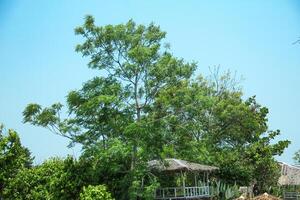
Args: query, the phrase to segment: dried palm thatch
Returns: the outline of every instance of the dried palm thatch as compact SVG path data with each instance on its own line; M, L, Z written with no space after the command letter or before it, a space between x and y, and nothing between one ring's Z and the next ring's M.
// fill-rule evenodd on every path
M174 172L185 171L206 172L210 172L220 169L217 167L211 166L194 163L188 161L171 158L167 159L162 160L164 161L158 160L153 160L148 162L148 167L153 170L164 171Z
M267 194L269 193L265 193L261 195L253 198L253 200L282 200L280 198Z

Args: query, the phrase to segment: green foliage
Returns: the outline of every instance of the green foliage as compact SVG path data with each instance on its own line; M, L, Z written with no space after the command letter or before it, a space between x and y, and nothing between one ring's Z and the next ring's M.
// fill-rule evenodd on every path
M269 132L267 136L263 137L258 141L252 144L246 151L246 157L249 165L253 165L253 171L252 177L255 177L256 183L257 181L258 188L260 192L268 192L270 187L277 187L278 181L280 174L280 168L278 164L273 157L275 155L281 155L283 151L288 145L291 142L287 141L280 141L274 144L271 144L272 139L276 136L280 134L279 130Z
M5 189L9 183L11 178L12 178L20 171L31 166L33 158L30 155L30 154L29 150L21 145L20 139L18 135L14 130L10 129L5 134L4 130L4 126L0 123L0 199L2 196L3 189Z
M83 191L80 194L80 200L113 200L110 193L109 193L104 185L96 185L98 186L93 186L83 187Z

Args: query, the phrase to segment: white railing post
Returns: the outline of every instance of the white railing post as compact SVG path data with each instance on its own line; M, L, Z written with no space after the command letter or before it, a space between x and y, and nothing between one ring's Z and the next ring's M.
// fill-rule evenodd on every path
M208 194L206 194L210 196L210 188L208 184L207 188L208 186Z

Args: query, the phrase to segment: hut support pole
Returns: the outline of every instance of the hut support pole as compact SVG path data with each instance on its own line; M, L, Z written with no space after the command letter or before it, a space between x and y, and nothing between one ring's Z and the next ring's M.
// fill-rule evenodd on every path
M209 172L207 172L207 181L208 191L207 191L209 196L210 196L210 192L209 181Z
M209 173L207 171L207 182L209 185Z
M198 174L194 173L194 179L195 185L197 188L197 175Z
M183 171L179 171L181 172L181 176L183 185L184 197L186 196L185 191L185 181L184 176L182 172Z

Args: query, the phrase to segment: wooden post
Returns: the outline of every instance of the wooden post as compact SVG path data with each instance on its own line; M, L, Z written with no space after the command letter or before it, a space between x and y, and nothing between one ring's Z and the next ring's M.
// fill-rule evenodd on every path
M208 188L207 195L211 196L210 195L210 191L209 184L210 181L209 180L209 172L207 172L207 190Z
M208 172L206 172L206 184L208 181Z
M195 187L197 187L197 174L195 172L194 175Z
M180 171L181 173L182 180L184 193L184 198L186 196L185 189L185 182L184 177L182 171Z

